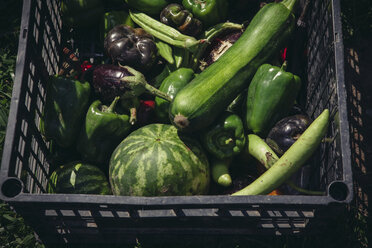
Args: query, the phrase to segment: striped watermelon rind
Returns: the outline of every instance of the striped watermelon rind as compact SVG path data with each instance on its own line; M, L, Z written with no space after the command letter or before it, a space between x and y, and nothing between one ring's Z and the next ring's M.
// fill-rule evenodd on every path
M47 193L83 194L92 194L107 195L112 194L110 186L106 176L99 168L93 165L88 164L77 161L75 161L59 167L54 171L52 173L49 179L47 187Z
M201 146L195 139L179 134L174 126L166 124L150 124L134 131L121 142L113 152L110 161L109 178L114 195L149 196L199 195L208 193L210 180L209 162Z

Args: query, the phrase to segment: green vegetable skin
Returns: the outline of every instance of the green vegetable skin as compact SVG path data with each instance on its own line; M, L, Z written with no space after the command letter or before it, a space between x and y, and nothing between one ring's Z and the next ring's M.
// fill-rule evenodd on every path
M159 90L167 94L173 99L180 89L181 89L186 85L193 79L195 75L193 70L189 68L180 68L175 71L171 73L168 77L165 78L160 87ZM169 102L161 98L157 97L155 99L156 108L155 106L155 111L158 118L160 121L167 123L169 122Z
M61 4L61 9L64 23L71 27L80 28L84 28L96 25L101 19L104 12L104 5L102 0L91 0L87 1L75 0L63 0Z
M283 67L281 68L267 64L263 64L258 69L254 76L248 89L246 104L245 118L246 128L257 134L266 135L270 128L275 125L275 123L288 114L294 103L301 86L301 81L299 77L289 72L286 72Z
M266 169L268 169L276 163L279 159L279 158L266 142L263 140L258 136L254 134L250 134L249 133L247 141L248 139L247 145L248 153L258 160ZM285 183L293 189L297 191L305 194L314 195L324 195L324 192L318 191L314 191L301 188L294 184L292 181L289 180Z
M46 139L53 139L62 147L68 147L74 144L76 140L83 122L86 111L89 105L90 90L90 86L89 82L80 82L80 81L60 76L51 76L48 82L46 94L46 101L43 113L43 117L41 123L41 131Z
M222 159L230 158L234 156L239 154L243 149L245 145L246 141L244 132L243 123L241 119L238 115L226 111L220 116L218 121L213 125L208 128L204 133L203 138L203 144L207 151L217 158Z
M214 25L225 20L227 16L228 10L228 0L183 0L182 3L185 8L191 12L192 12L195 17L201 20L204 26L207 27Z
M78 161L74 161L67 164L58 167L57 169L53 171L48 181L47 188L47 193L56 193L79 194L89 194L110 195L112 194L109 183L105 175L98 167Z
M168 63L169 64L173 64L174 62L172 47L166 43L159 40L155 40L155 42L158 52L159 55L165 59ZM165 70L168 68L164 68Z
M170 107L170 115L173 123L179 130L186 131L192 131L204 128L211 124L215 119L234 99L248 84L259 66L266 62L277 53L294 29L295 19L291 11L297 0L285 0L280 3L271 3L264 6L254 17L242 35L233 46L228 49L219 59L200 74L177 94Z
M134 9L145 13L151 15L158 15L165 6L169 4L169 2L165 0L125 0L125 1L130 7Z
M136 130L126 137L116 148L111 157L110 162L109 177L113 192L116 195L150 196L191 195L196 195L207 194L209 188L210 178L210 171L208 159L198 141L190 136L181 135L174 126L165 124L151 124Z
M329 110L325 109L322 114L318 116L293 145L284 153L282 157L278 160L264 173L252 183L245 188L231 195L254 195L267 194L278 187L292 176L312 155L318 147L321 141L326 134L329 122Z
M232 183L232 179L229 173L229 167L231 163L231 159L224 159L220 160L220 159L213 158L212 160L211 158L211 169L212 179L219 185L226 187L230 186Z
M116 97L109 107L102 105L101 101L99 100L94 101L90 106L86 115L85 122L81 131L77 144L77 150L81 153L83 161L87 161L103 167L103 169L107 169L104 167L108 164L111 154L116 147L129 133L131 126L128 115L121 115L114 112L115 107L120 97Z
M220 23L213 26L204 31L204 33L200 36L200 40L204 40L204 42L199 45L196 50L192 55L192 68L195 70L199 65L201 57L203 56L208 46L220 35L224 33L233 31L242 30L244 26L242 24L238 24L230 22L223 22L225 23Z
M191 51L196 51L198 47L203 41L197 40L191 36L183 34L176 29L167 25L162 23L156 19L153 18L143 13L134 11L130 11L129 13L132 20L138 25L151 35L160 40L176 47L184 49L185 48Z

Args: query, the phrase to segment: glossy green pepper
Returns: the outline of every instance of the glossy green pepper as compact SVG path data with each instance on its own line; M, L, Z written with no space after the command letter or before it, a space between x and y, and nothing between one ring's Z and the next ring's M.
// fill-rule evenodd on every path
M97 24L101 19L104 12L104 2L101 0L63 0L61 4L61 9L63 20L66 25L70 27L78 28L82 28L91 27Z
M167 94L173 99L180 89L181 89L192 80L195 76L194 71L189 68L179 68L164 79L159 89L161 91ZM155 112L159 121L166 123L170 123L169 116L169 102L159 97L155 97Z
M183 0L182 3L185 8L191 12L192 12L195 17L202 21L204 27L208 27L224 21L225 21L228 13L228 0Z
M227 111L225 111L219 118L215 124L208 128L208 130L204 133L203 138L203 143L206 150L217 158L222 159L230 158L234 156L239 154L243 149L246 141L242 119L237 115Z
M129 122L129 116L124 114L119 114L114 111L116 105L120 97L116 97L109 107L103 105L101 101L97 100L92 103L89 108L86 115L85 122L81 130L79 138L77 142L77 150L81 155L83 160L102 166L106 165L114 149L126 136L130 132L131 125Z
M240 93L239 94L230 104L227 108L226 110L233 113L239 115L240 117L243 109L243 107L244 101L247 94L247 90L245 90Z
M103 35L103 40L107 35L107 34L110 30L116 26L121 24L131 26L129 27L134 27L134 24L130 17L128 12L123 10L119 10L117 11L112 11L104 13L101 25L101 32Z
M232 160L230 159L221 159L212 158L210 163L211 171L212 178L215 183L224 187L229 187L232 183L232 179L229 170Z
M48 81L46 93L46 100L40 129L45 138L55 140L59 146L66 148L74 144L76 140L83 122L89 104L90 92L90 86L89 82L81 82L78 80L61 76L51 76Z
M149 15L158 15L165 6L169 4L169 1L165 0L125 0L125 1L129 6L129 7L139 11L145 13Z
M286 65L286 61L282 67L273 66L269 64L264 64L259 67L252 80L248 88L246 103L245 120L246 128L252 131L256 134L263 136L266 135L270 128L274 126L276 122L287 115L294 104L301 86L301 79L297 76L289 72L285 72Z

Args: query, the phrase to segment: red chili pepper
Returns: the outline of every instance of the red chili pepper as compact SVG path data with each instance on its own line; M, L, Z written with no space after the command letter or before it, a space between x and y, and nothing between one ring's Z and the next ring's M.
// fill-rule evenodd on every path
M155 102L152 100L140 100L140 105L137 112L137 123L139 126L143 126L151 123L155 121Z
M84 72L93 67L93 65L88 61L84 61L81 65L81 71Z
M284 48L284 49L280 51L280 56L282 60L283 63L286 59L287 55L287 48Z
M155 108L155 101L151 100L142 100L140 101L141 105L143 105L145 107L153 109Z

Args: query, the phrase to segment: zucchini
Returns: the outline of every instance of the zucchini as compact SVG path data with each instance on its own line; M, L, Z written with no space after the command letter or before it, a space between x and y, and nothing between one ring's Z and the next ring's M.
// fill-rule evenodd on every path
M292 10L297 0L284 0L279 3L271 3L266 5L257 13L240 38L215 62L197 76L185 87L179 92L171 104L169 113L171 121L180 131L192 131L199 130L206 127L212 123L219 114L227 108L227 107L244 88L247 88L249 83L259 66L266 62L275 55L284 44L292 32L295 26L295 18Z
M264 173L248 186L232 195L254 195L267 194L277 188L283 183L287 181L312 155L315 152L327 131L329 123L329 110L325 109L310 125L293 145ZM266 166L270 166L269 162Z

